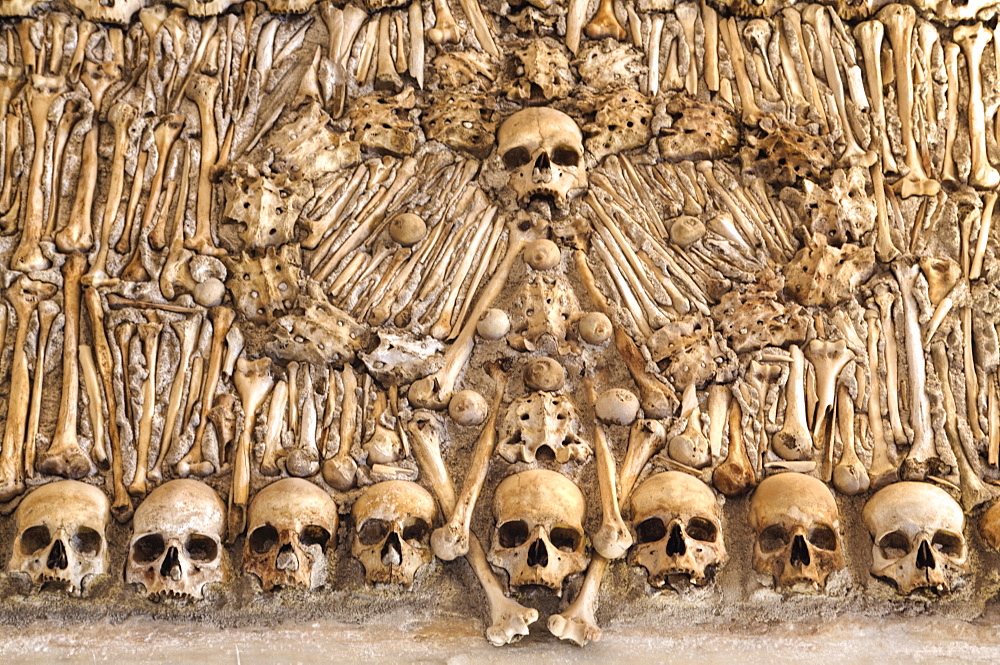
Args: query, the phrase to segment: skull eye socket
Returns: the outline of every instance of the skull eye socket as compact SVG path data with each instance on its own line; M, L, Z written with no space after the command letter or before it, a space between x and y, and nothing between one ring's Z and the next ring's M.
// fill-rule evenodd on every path
M420 543L424 542L430 530L429 525L423 519L415 518L412 522L405 526L402 531L402 538L407 541L415 543Z
M498 538L501 547L507 548L518 547L526 542L529 534L528 524L521 520L507 522L500 526L498 530Z
M809 543L820 549L828 551L833 551L837 549L837 537L835 532L831 527L824 525L814 525L810 530L807 536Z
M74 550L79 553L90 556L95 556L100 553L102 545L102 538L100 533L95 530L88 527L80 527L76 534L72 538L71 544Z
M33 554L48 546L51 541L51 536L48 527L44 525L39 525L28 528L22 533L20 547L22 554L27 555Z
M717 535L717 526L707 519L699 517L695 517L691 519L686 528L687 535L694 539L702 542L711 543L716 541Z
M576 552L582 540L580 533L577 530L570 527L554 527L549 534L549 538L552 544L561 551L568 552Z
M788 533L782 525L776 524L766 528L759 534L759 545L762 552L767 553L773 553L786 547L790 541L790 537Z
M507 169L515 169L521 167L530 162L531 155L527 148L523 146L517 146L503 154L502 161Z
M910 549L910 545L908 537L900 531L894 531L884 536L879 540L878 545L882 552L883 557L889 559L898 559L907 555Z
M937 531L934 536L931 543L934 550L948 556L960 556L963 549L961 536L943 531Z
M194 561L205 562L209 562L216 559L218 552L218 545L215 540L208 536L199 534L192 534L188 538L185 548L189 557Z
M640 522L636 527L637 536L640 544L645 543L657 542L663 539L666 535L666 528L662 520L657 517L653 517Z
M165 549L165 544L163 538L160 534L149 534L138 539L133 546L132 553L132 558L134 562L141 564L150 563L158 559L163 553Z
M552 162L560 166L578 166L580 161L580 155L577 150L570 146L561 145L555 148L552 152L550 158Z
M390 525L387 521L379 519L368 519L361 525L357 535L359 541L366 546L371 546L380 543L388 534L390 530Z
M268 524L257 528L251 534L248 542L251 552L257 555L262 555L272 550L279 543L279 535L276 528Z
M320 545L322 549L325 548L331 536L329 532L321 526L315 525L309 525L304 528L299 537L300 544L304 546Z

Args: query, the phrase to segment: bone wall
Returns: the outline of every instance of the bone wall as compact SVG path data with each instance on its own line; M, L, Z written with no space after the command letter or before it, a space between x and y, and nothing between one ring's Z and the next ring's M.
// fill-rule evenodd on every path
M3 438L0 444L0 619L15 625L42 615L74 622L141 616L239 627L311 618L373 624L403 609L417 619L480 615L485 639L499 646L539 632L582 645L601 639L603 626L689 625L920 612L969 621L988 618L998 586L1000 439L997 261L993 220L1000 183L1000 43L994 2L834 2L823 4L730 1L398 2L33 3L0 0L0 230Z

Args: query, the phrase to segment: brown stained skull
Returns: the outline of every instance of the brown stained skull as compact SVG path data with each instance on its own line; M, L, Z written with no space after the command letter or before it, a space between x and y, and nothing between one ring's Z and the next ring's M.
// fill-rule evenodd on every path
M515 191L518 201L525 205L535 198L547 199L562 209L567 207L569 199L583 193L588 185L581 130L574 120L563 112L547 107L535 107L519 111L508 118L501 126L497 134L498 153L509 175L508 186Z
M500 428L500 436L496 449L497 454L510 463L521 461L534 464L538 455L551 456L559 464L573 460L586 461L592 453L591 446L579 435L582 428L577 410L568 395L539 390L528 395L517 398L508 408Z
M15 513L16 534L8 571L28 574L34 586L52 583L59 585L72 595L81 596L92 577L106 573L109 559L106 530L110 521L110 503L106 495L97 487L74 480L63 480L42 485L28 494L19 504Z
M583 494L571 480L554 471L535 469L509 476L500 483L494 497L493 510L496 523L489 555L490 562L507 571L511 587L538 586L547 587L560 595L566 578L585 570L589 563L588 540L583 527L586 506Z
M828 576L846 565L840 534L839 511L832 492L823 482L814 477L799 473L787 472L768 477L761 482L751 498L749 520L755 535L753 555L753 566L756 571L770 575L777 588L787 590L804 587L820 589L825 587Z
M516 294L511 313L511 332L508 336L509 345L520 351L533 351L548 340L553 341L560 355L577 351L579 346L566 337L581 314L579 302L570 284L559 273L545 272L532 272Z
M682 472L670 471L652 476L640 485L631 496L632 526L637 536L636 543L631 553L631 562L646 569L650 586L659 588L668 584L675 575L686 578L694 585L704 585L713 570L727 561L728 557L723 540L720 506L713 490L699 479Z
M300 478L285 478L263 488L254 498L249 507L248 530L243 559L244 572L258 576L265 591L280 587L295 586L314 590L324 584L327 568L326 548L336 536L338 521L337 506L329 495L314 484Z
M245 252L237 257L225 257L223 261L229 274L225 284L232 296L235 309L250 322L265 325L292 308L297 299L301 277L301 250L298 244L287 244L279 248L269 247L259 256L251 256Z
M223 581L225 570L223 563L224 549L222 544L225 528L225 506L214 490L203 482L191 479L178 479L167 482L152 491L134 513L133 530L125 571L125 583L140 585L142 595L154 600L169 598L202 599L206 585Z
M968 551L966 538L964 534L965 518L961 505L943 489L927 483L905 481L892 484L877 492L864 507L863 518L873 541L871 575L891 581L900 594L908 594L920 589L941 593L946 593L958 589L964 582L963 576L968 573Z
M390 480L372 485L363 490L351 509L355 532L352 544L352 555L363 564L367 583L403 584L408 587L413 584L414 577L419 568L432 560L433 554L430 545L430 536L437 512L437 506L432 496L421 486L410 481Z

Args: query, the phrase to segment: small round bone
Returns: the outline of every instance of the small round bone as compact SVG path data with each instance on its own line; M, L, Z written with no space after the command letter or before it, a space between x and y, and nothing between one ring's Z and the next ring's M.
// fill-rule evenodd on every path
M600 312L589 312L580 319L578 324L580 337L587 343L595 345L600 345L606 342L611 338L613 331L613 327L609 318L604 314Z
M510 330L511 325L509 317L503 310L492 308L485 312L477 325L477 332L484 339L493 341L503 338Z
M489 408L485 398L479 393L473 390L463 390L454 394L448 408L450 417L460 426L478 426L487 418Z
M706 228L703 222L695 216L684 215L674 219L670 227L670 241L681 247L688 247L702 238L706 232Z
M193 290L193 295L195 302L204 307L210 308L221 305L226 293L226 290L223 282L216 277L211 277L196 285Z
M561 390L564 386L566 377L565 370L558 362L551 358L545 357L531 360L524 368L524 381L528 388L535 390L554 392Z
M560 251L557 245L551 240L542 238L528 243L524 250L522 255L525 263L533 269L541 271L549 270L555 267L559 264L561 257Z
M388 232L391 239L403 247L410 247L416 244L426 236L427 228L423 219L417 214L410 212L404 212L396 215L391 219L388 225Z
M639 415L639 402L637 397L631 392L625 389L615 388L604 391L597 399L595 405L595 411L597 418L606 423L627 426L632 424Z

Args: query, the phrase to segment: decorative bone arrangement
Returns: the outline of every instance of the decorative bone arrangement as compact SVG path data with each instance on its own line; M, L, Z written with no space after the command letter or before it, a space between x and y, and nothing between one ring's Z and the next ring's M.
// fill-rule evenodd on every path
M614 0L516 3L290 0L194 2L0 1L0 261L3 286L0 369L6 401L0 457L0 512L11 516L6 603L15 606L40 587L112 604L117 586L135 588L139 602L172 603L370 586L400 605L434 591L463 557L487 600L486 637L498 646L525 636L544 611L549 632L580 645L599 639L598 602L631 584L714 608L750 606L766 594L867 595L894 605L947 595L969 604L990 585L999 542L1000 396L1000 265L991 235L1000 182L1000 33L995 0L839 0L813 4L758 0ZM718 576L748 597L723 603ZM108 565L124 556L123 579Z

